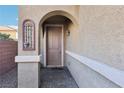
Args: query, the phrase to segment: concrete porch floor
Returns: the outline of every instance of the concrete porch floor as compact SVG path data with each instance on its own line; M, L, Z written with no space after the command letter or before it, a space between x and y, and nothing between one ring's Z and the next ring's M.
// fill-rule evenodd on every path
M66 67L62 68L41 68L41 88L78 88L78 87L75 81L71 75L69 71Z

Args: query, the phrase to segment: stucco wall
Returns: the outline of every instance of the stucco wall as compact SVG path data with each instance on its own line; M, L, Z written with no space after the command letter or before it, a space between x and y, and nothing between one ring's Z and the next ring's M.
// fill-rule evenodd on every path
M124 37L124 26L123 28L124 22L123 23L124 15L124 6L80 6L79 13L79 28L75 28L73 24L70 24L69 28L70 30L70 36L67 36L65 41L66 43L66 50L71 51L78 54L89 58L105 64L107 65L123 71L124 69L124 60L123 56L124 52L124 43L123 45ZM96 72L91 69L83 64L75 60L68 55L68 57L66 54L66 60L65 58L66 64L76 81L80 88L81 87L118 87L118 86L103 76Z
M69 43L67 47L67 51L68 50L79 53L79 54L90 58L109 65L119 69L124 70L124 56L123 58L124 50L124 42L123 44L124 38L124 26L123 28L124 22L123 23L124 15L124 6L80 6L79 19L80 31L71 31L70 37L68 37L67 43ZM79 46L79 48L76 47Z
M65 39L66 39L65 42L65 50L74 51L72 52L79 53L80 51L80 46L81 48L80 43L80 37L79 36L80 32L78 26L77 26L72 23L70 23L67 29L68 30L70 31L70 35L68 37L66 34Z
M124 6L81 6L80 9L80 25L81 29L80 34L81 51L80 54L88 57L99 61L114 67L120 69L124 70L124 56L123 58L124 52L124 42L123 44L124 38Z
M96 72L90 68L78 61L73 58L67 54L66 57L66 65L73 76L76 82L80 88L115 88L113 87L118 88L119 86L109 80L100 74Z
M18 63L18 87L21 88L38 88L40 85L40 80L39 76L40 78L40 72L39 74L40 70L39 72L40 68L40 67L39 63L33 62L27 63L26 61L25 63L21 62L23 63Z
M19 26L18 31L19 29L18 38L19 39L18 46L18 56L25 56L34 55L36 56L41 54L42 55L41 58L41 63L43 63L43 39L42 26L41 28L42 24L41 23L43 22L46 17L46 16L48 17L52 15L52 14L49 15L47 16L48 13L50 13L54 11L56 11L58 12L54 12L54 15L63 15L67 16L71 18L73 17L75 18L74 23L76 19L77 21L78 19L78 8L80 7L72 6L57 6L53 5L55 6L19 6L19 24L18 24ZM39 69L39 65L40 67L39 63L35 62L36 61L30 62L20 62L19 60L16 61L19 61L18 64L18 87L38 87L40 82L38 80L39 78L38 73L40 72ZM25 20L27 19L30 19L34 21L35 25L35 47L36 47L35 51L23 51L23 47L22 49L23 44L22 39L23 41L23 35L22 31L23 25L22 25L24 21ZM28 79L30 75L31 78L29 79L27 81L27 77ZM57 11L61 11L62 12L59 12Z
M74 6L20 6L19 11L20 11L19 18L19 45L18 52L19 50L19 55L39 55L39 50L43 55L43 51L41 51L43 48L43 38L41 26L39 25L41 20L43 19L45 15L52 11L59 10L64 11L70 14L76 19L77 23L77 25L73 24L74 23L70 24L68 28L70 32L70 35L65 37L65 50L68 50L83 56L85 56L91 59L97 60L99 62L104 63L115 68L122 70L124 70L124 56L123 58L124 52L124 42L123 44L124 38L124 26L123 28L124 22L123 23L124 15L124 6ZM67 64L68 67L77 81L81 87L109 87L119 87L113 83L98 73L97 73L93 71L89 68L82 65L71 58L70 57L68 58L70 59L64 61L69 62L70 65ZM25 19L31 19L35 22L36 32L36 50L34 51L23 51L22 48L22 24ZM76 76L76 74L80 74L79 78L74 76ZM84 84L79 81L86 80ZM94 80L90 77L96 78L99 80ZM90 81L92 81L92 84L90 85ZM80 78L81 76L83 77L84 76L84 78ZM89 82L89 83L86 84L86 82ZM43 57L41 60L43 61ZM64 55L67 57L68 57L68 56ZM97 83L101 82L100 83L100 84Z
M39 32L39 25L40 21L43 17L43 16L52 11L58 10L62 10L67 12L74 16L77 21L79 17L79 21L78 23L80 28L79 29L74 27L73 25L70 25L69 29L71 30L74 29L73 31L69 31L71 32L69 37L67 37L67 45L66 49L71 51L76 52L82 55L99 61L114 67L121 69L123 69L124 65L124 59L123 55L124 53L123 49L124 43L123 45L124 37L123 35L124 33L123 21L124 17L124 7L122 6L80 6L80 8L75 6L19 6L19 47L18 52L19 50L19 55L38 55L38 51L39 47L38 44L39 44L38 40L41 36L40 41L42 41L42 31L40 35ZM36 50L34 51L23 51L22 48L22 24L25 19L32 19L35 23L36 29ZM42 48L42 44L41 46L40 50ZM39 38L38 36L39 34Z
M41 20L42 20L44 16L50 12L54 11L58 10L56 11L62 10L60 11L64 11L71 14L71 15L75 17L76 20L78 20L78 8L80 7L76 6L78 7L74 6L59 6L53 5L55 6L19 6L19 39L18 46L19 44L18 52L19 50L19 55L38 55L39 53L39 45L41 46L40 50L41 50L42 46L42 39L43 41L42 34L42 29L38 29L41 27L39 25ZM25 19L30 19L34 21L35 25L35 31L36 29L35 33L37 34L35 34L36 42L35 41L36 45L36 50L34 51L23 51L22 48L22 24ZM39 40L40 37L40 42ZM40 32L41 30L41 34ZM41 45L40 44L41 42Z

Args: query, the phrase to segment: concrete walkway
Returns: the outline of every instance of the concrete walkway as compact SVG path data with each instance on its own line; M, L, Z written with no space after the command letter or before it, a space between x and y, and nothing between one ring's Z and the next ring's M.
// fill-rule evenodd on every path
M75 81L66 67L62 68L42 68L41 71L41 88L78 88L78 87Z

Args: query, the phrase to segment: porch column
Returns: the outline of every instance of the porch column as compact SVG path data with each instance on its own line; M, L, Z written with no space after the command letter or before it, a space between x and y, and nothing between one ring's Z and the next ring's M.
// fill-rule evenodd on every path
M40 78L40 74L39 76L40 68L40 56L36 55L38 56L16 56L15 58L15 62L19 63L18 64L18 87L21 88L38 88L40 84L40 80L39 82Z

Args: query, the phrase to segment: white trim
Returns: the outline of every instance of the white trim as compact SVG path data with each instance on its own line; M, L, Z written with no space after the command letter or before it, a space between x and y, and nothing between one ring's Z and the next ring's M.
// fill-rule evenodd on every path
M61 44L62 42L61 46L62 44L61 51L62 51L61 54L61 67L65 66L64 65L64 26L61 24L46 24L45 27L44 38L44 42L43 40L44 44L44 67L47 67L46 62L46 27L51 26L63 27L62 28L62 37ZM58 67L56 64L54 67ZM59 66L60 68L60 65ZM53 67L53 66L52 65L52 67Z
M68 51L66 51L66 53L80 62L89 67L95 71L99 73L105 77L113 82L121 87L124 87L124 71L119 70L115 68L111 67L107 65L96 61L83 56L81 56L72 52Z
M16 63L21 62L40 62L40 55L38 56L16 56L15 58L15 62L18 62Z
M44 42L43 40L44 46L44 67L46 67L46 28L45 26L44 38Z

